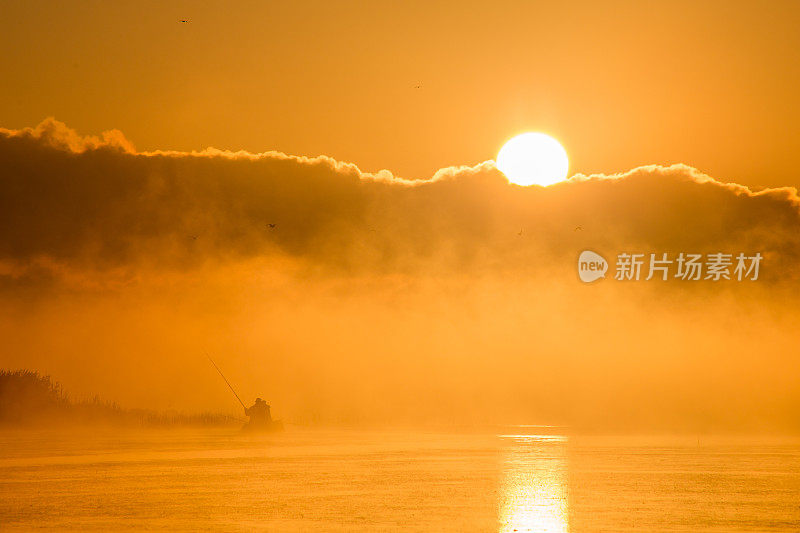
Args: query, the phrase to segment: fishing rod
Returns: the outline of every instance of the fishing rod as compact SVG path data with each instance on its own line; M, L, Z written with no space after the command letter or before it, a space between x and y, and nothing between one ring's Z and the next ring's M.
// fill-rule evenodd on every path
M247 408L241 399L227 379L208 353L209 352L205 352L209 360L218 372L228 386L244 409L248 409Z

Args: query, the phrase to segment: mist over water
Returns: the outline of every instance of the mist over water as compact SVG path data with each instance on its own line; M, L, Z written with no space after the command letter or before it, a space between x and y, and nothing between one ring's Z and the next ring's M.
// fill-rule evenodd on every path
M76 398L98 396L126 406L189 412L212 411L241 416L239 404L204 355L208 350L247 403L260 395L272 403L274 415L292 423L384 427L482 427L500 424L554 424L595 431L795 431L798 393L791 323L796 312L790 301L763 306L765 296L756 292L743 296L720 288L679 295L643 284L621 288L535 279L529 282L507 281L489 277L279 278L263 264L216 273L120 288L101 294L59 294L53 298L6 307L0 329L5 341L4 363L8 366L40 369L52 375Z

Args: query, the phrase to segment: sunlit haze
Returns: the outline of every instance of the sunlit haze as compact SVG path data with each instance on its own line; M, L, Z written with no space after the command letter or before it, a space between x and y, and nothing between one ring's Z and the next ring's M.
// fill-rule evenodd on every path
M800 497L800 202L797 158L800 141L800 3L731 1L403 2L210 0L82 2L5 0L0 12L0 530L218 531L799 531Z

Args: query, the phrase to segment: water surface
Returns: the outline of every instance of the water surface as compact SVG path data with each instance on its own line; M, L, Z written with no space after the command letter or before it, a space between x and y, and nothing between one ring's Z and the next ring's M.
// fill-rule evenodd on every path
M342 530L574 531L800 531L800 443L797 439L662 437L569 437L556 435L470 434L301 430L292 429L280 435L251 436L220 430L124 432L96 431L67 433L6 431L0 435L0 527L5 530L42 528L84 530Z

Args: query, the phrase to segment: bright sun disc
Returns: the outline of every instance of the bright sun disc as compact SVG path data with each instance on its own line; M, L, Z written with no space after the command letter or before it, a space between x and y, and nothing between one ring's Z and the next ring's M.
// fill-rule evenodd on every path
M523 186L536 185L547 186L564 180L567 176L569 164L566 152L559 142L546 134L530 132L518 135L506 142L497 155L496 166L512 183Z

